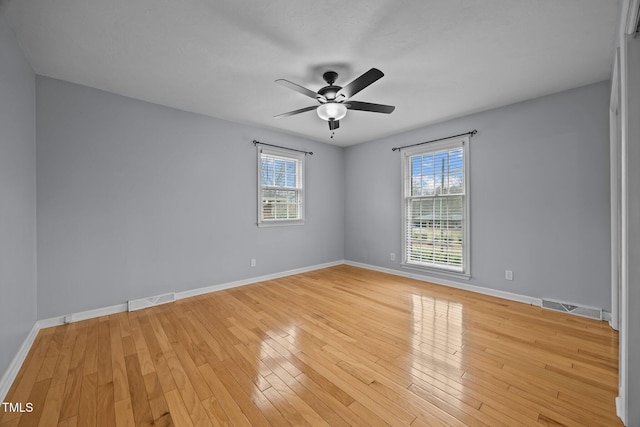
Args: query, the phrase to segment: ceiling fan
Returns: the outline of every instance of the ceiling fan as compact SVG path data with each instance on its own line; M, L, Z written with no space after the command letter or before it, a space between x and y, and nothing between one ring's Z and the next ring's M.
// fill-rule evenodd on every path
M315 92L285 79L279 79L275 82L316 100L319 104L274 116L274 118L286 117L309 111L315 110L321 119L328 121L330 131L339 128L339 120L345 117L347 110L357 110L388 114L394 111L395 106L355 101L349 99L385 75L379 69L372 68L342 88L341 86L333 85L339 75L333 71L328 71L323 74L323 78L328 85Z

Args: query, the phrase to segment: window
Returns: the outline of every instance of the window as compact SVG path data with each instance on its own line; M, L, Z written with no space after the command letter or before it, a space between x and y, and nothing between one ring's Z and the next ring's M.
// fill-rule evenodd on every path
M258 146L258 226L285 225L300 225L304 223L304 203L303 184L304 154L282 149L270 148Z
M405 149L401 152L403 176L403 265L416 267L469 276L469 242L468 149L469 136Z

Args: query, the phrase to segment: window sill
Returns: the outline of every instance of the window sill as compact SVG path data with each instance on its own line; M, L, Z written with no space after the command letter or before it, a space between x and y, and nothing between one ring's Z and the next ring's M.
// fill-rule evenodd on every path
M299 226L304 225L304 220L296 220L292 221L288 220L290 221L265 221L257 223L257 226L261 228L264 227L272 227L293 226Z
M401 266L406 269L421 272L425 274L447 277L465 280L470 280L471 276L470 272L459 272L442 268L430 267L417 265L415 264L401 263Z

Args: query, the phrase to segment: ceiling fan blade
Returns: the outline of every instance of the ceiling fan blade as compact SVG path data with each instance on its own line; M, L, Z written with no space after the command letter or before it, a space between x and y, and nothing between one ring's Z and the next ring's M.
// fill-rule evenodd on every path
M374 67L351 82L337 92L336 98L341 97L348 99L354 95L367 87L385 75L379 70Z
M278 79L274 82L283 86L291 89L309 97L315 99L322 99L326 101L325 97L304 87L289 81L285 79Z
M339 120L330 120L328 121L329 125L329 129L333 131L334 130L339 128Z
M307 107L300 109L281 114L274 116L274 118L280 118L287 117L301 113L308 111L314 110L318 108L318 105L315 106Z
M344 104L348 109L352 110L356 110L373 112L389 114L395 110L395 106L379 104L363 102L353 101L349 101Z

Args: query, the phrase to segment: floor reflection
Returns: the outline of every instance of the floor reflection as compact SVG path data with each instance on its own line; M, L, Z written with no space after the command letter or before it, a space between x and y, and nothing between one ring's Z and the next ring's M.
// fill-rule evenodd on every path
M454 379L463 375L464 371L462 355L460 351L463 344L463 330L462 326L463 314L463 304L420 294L412 294L412 351L410 357L412 375L435 387L432 392L436 393L440 390L450 392L456 390L455 394L464 393L464 386ZM454 404L462 402L454 399Z
M462 304L418 294L412 294L412 310L414 343L418 343L419 352L431 355L440 355L451 361L458 368L460 364L455 362L456 358L448 358L447 355L453 355L462 346L462 316L463 308Z

